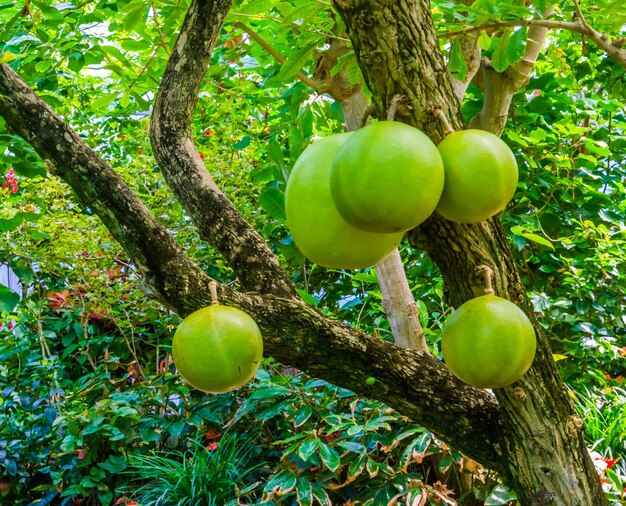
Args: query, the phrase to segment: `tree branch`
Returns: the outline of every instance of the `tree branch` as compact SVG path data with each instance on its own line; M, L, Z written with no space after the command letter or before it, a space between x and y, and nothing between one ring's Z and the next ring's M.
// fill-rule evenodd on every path
M577 21L563 21L539 19L525 19L503 22L499 22L447 32L439 35L439 38L451 38L453 37L485 30L493 30L510 27L521 26L526 26L569 31L587 36L594 44L604 51L620 65L626 69L626 51L621 46L619 41L613 43L609 40L608 36L597 31L582 18L579 17Z
M248 290L288 297L297 297L295 288L286 274L280 267L278 261L261 236L246 221L224 194L220 191L211 178L192 140L191 123L199 92L210 57L232 0L196 0L191 4L165 71L155 104L150 124L150 137L156 159L167 182L195 223L202 239L206 240L218 249L235 271L243 287Z
M246 33L278 62L282 65L287 59L277 51L276 51L273 46L266 41L255 31L250 27L241 22L237 22L233 25ZM324 93L323 84L312 79L300 72L294 75L297 79L317 92Z
M359 393L382 401L425 426L463 452L490 467L498 469L499 409L494 397L489 392L465 385L454 377L441 362L420 352L405 350L325 317L299 300L249 293L239 293L222 284L218 289L221 302L244 310L256 320L263 333L266 353L285 363ZM95 211L115 237L137 263L162 302L184 316L210 303L209 277L185 255L175 241L113 169L82 141L19 77L7 64L0 66L0 113L9 128L29 142L41 157L54 165L54 172L72 187L82 204Z
M494 71L489 62L483 61L480 75L484 98L483 108L470 122L470 127L482 129L493 133L497 135L501 135L505 127L512 99L517 90L526 85L529 79L534 65L541 51L549 29L538 25L532 26L528 31L525 52L521 60L501 73ZM544 14L548 16L554 11L553 5L546 9Z

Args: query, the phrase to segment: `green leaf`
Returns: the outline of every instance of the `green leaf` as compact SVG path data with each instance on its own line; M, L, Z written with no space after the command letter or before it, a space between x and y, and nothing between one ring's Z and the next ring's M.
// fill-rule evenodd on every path
M288 55L278 74L278 78L284 81L286 81L294 77L299 72L301 72L309 57L318 44L317 40L314 41Z
M284 387L277 385L273 385L268 387L262 387L256 390L250 395L250 399L269 399L281 396L291 394L290 390Z
M49 6L42 2L36 0L32 0L32 3L38 7L47 19L57 22L64 22L64 16L59 10L54 7Z
M353 479L358 476L362 473L366 465L367 461L367 454L360 454L350 465L348 469L348 479L352 478Z
M138 25L145 24L145 20L148 14L149 6L142 1L136 6L129 10L124 20L123 25L126 30L131 30Z
M262 208L273 218L280 220L286 220L285 209L285 194L276 187L266 187L260 193L258 201Z
M486 498L485 502L485 506L506 506L512 501L517 499L515 492L509 489L503 485L499 484L494 489L490 495Z
M258 14L267 15L270 10L277 4L279 3L279 0L253 0L253 1L243 6L237 8L233 8L233 14L239 13L252 14Z
M481 48L485 50L489 49L489 48L491 44L491 38L487 33L486 31L481 31L481 32L478 38L478 44Z
M17 213L13 218L7 219L0 219L0 231L4 232L8 232L15 229L21 225L23 221L23 217L21 213Z
M20 300L19 296L4 286L0 285L0 311L10 313L16 307Z
M330 470L333 472L339 467L341 460L339 455L336 450L335 450L326 444L320 441L319 448L319 454L322 461L326 466Z
M301 409L297 412L294 420L295 424L295 427L299 427L305 423L309 419L313 412L312 407L307 404Z
M531 233L521 233L520 235L525 238L536 243L543 245L553 250L555 249L553 244L548 240L544 237L537 234Z
M116 474L126 469L128 464L124 458L113 455L111 455L106 461L98 464L102 469L104 469L112 474Z
M308 461L318 448L320 444L319 439L315 438L310 438L305 440L299 448L297 453L303 461Z
M250 145L251 144L251 140L250 136L245 136L232 146L236 149L243 149Z
M503 72L511 65L518 61L523 55L526 42L527 28L523 27L514 32L510 29L505 30L499 40L493 52L492 61L493 68L498 72Z
M506 50L508 45L510 41L510 36L511 30L507 28L499 39L492 56L492 64L494 69L498 72L503 72L509 66L509 62L507 58L507 54Z
M464 80L467 74L467 63L466 63L461 44L460 40L458 37L454 39L450 52L450 62L449 60L450 71L456 78L460 80Z

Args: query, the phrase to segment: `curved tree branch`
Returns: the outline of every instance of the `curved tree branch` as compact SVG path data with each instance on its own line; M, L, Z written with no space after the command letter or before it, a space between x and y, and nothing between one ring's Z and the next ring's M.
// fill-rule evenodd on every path
M251 293L239 293L223 285L218 288L221 302L240 308L255 318L263 333L266 353L285 363L364 395L381 400L423 425L471 457L497 470L501 465L498 456L499 426L499 409L494 396L487 391L468 386L456 379L440 361L423 353L400 348L326 317L299 300ZM104 161L30 89L7 64L0 66L0 113L9 128L29 142L43 159L54 165L53 171L73 188L82 204L93 209L137 264L160 300L183 316L210 303L209 277L186 256L171 236L112 168Z
M565 21L541 19L523 19L511 21L498 22L451 31L439 35L440 38L450 38L461 35L488 30L493 30L510 27L525 26L536 27L555 30L565 30L587 36L594 44L604 51L620 65L626 69L626 50L622 48L619 43L611 42L607 34L599 32L586 22L580 19L573 21Z
M191 4L165 71L157 97L150 125L150 136L154 153L165 179L196 225L202 239L206 240L218 249L235 271L243 287L248 290L291 298L297 297L295 287L280 266L278 261L261 236L247 222L215 184L201 159L192 139L191 123L199 92L210 57L223 23L224 18L230 7L231 0L196 0Z
M277 51L255 31L252 28L241 22L235 22L234 27L243 31L269 54L279 63L282 65L287 59ZM321 93L325 91L321 83L312 79L301 72L299 72L294 75L300 81L314 90Z

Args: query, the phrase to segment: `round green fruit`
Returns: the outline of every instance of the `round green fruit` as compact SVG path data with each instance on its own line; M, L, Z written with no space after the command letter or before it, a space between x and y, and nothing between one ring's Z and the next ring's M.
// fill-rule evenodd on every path
M331 191L336 207L345 220L355 227L369 232L388 233L412 229L428 218L436 208L443 188L444 180L443 163L436 147L424 133L408 125L398 122L384 121L368 125L355 132L345 143L334 160L331 175Z
M215 304L196 311L185 318L178 328L173 338L172 351L175 366L185 381L198 390L210 393L223 393L241 386L253 378L261 362L263 350L262 336L254 320L244 312L235 308Z
M318 140L305 149L295 164L288 181L285 196L285 203L287 223L296 244L304 255L313 262L323 267L352 269L363 268L376 264L391 252L401 241L404 233L386 234L378 234L362 231L349 224L341 217L334 204L330 191L330 174L333 158L353 133L334 135Z
M464 382L480 388L497 388L507 386L521 378L529 368L534 358L536 347L536 336L531 322L518 306L508 300L489 294L469 300L452 313L444 326L441 337L443 355L448 368Z
M443 159L445 170L445 182L443 192L436 211L447 219L460 223L474 223L485 220L504 209L514 195L518 180L518 168L514 155L506 144L496 135L480 130L462 130L450 134L437 146Z

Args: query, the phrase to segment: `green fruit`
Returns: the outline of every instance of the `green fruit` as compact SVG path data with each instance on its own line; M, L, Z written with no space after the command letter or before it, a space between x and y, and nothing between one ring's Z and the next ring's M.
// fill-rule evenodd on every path
M436 208L443 188L444 180L443 163L436 147L424 133L408 125L398 122L384 121L369 125L355 132L345 143L335 158L331 173L331 191L336 207L345 220L355 227L369 232L388 233L412 229L428 218Z
M464 382L480 388L497 388L507 386L522 377L531 365L536 351L536 336L531 322L518 306L508 300L489 294L469 300L459 307L449 318L443 328L441 339L443 356L449 369Z
M219 393L226 392L241 386L253 378L261 362L263 350L262 336L258 327L251 317L239 309L215 304L201 309L191 314L184 319L175 333L172 346L172 354L176 368L185 381L198 390L211 393Z
M480 130L462 130L450 134L437 146L443 159L445 170L445 182L441 199L437 207L437 212L447 219L460 223L474 223L487 219L505 208L514 195L518 180L518 168L513 154L507 145L498 137L488 132Z
M346 222L340 215L335 207L330 191L330 172L333 158L352 133L333 135L315 142L305 149L295 164L288 181L285 196L285 203L287 223L296 244L304 255L313 262L323 267L353 269L371 266L377 263L390 253L401 241L404 233L386 234L374 234L357 229Z

